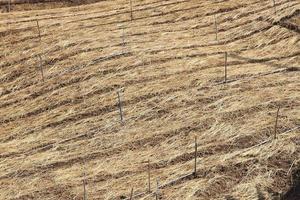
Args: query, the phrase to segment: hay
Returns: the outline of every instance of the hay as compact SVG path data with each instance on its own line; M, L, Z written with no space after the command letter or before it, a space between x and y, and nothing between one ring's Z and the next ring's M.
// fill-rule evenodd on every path
M162 199L273 199L288 191L295 182L290 180L299 168L300 145L299 128L300 124L299 43L299 34L294 30L289 29L288 23L298 26L299 1L276 1L276 16L271 1L250 0L210 1L163 1L151 0L133 1L133 21L131 21L129 1L118 0L114 1L102 1L94 4L51 9L14 12L0 14L0 199L83 199L83 174L86 174L87 199L105 199L128 198L132 187L135 195L140 194L139 199L154 199L153 194L147 194L147 159L151 161L151 185L154 192L156 178L160 179ZM193 140L196 135L198 139L197 179L189 176L193 172L194 148ZM122 95L124 123L120 123L116 90L124 89ZM278 138L272 141L277 107L281 107L278 122ZM228 83L224 84L224 51L228 51ZM38 55L42 56L45 83L41 79ZM218 17L218 41L215 41L214 14ZM36 24L39 19L41 40Z

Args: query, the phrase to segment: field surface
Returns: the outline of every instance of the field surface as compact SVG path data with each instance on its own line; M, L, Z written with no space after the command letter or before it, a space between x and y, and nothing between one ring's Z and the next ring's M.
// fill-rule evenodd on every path
M228 200L249 199L281 199L293 200L300 199L300 16L300 0L276 0L275 8L272 1L246 0L132 0L132 18L130 10L130 1L118 0L108 0L90 4L50 9L35 9L26 11L29 7L11 4L19 8L0 15L0 199L11 200L39 199L44 200L83 199L85 185L87 199L129 199L132 187L134 199L148 200L154 199L158 184L158 195L160 199L224 199ZM197 140L197 173L193 175L195 136ZM120 122L119 107L117 92L119 92L125 121ZM227 79L224 78L225 52L227 52ZM151 193L148 193L148 166L150 170ZM277 129L275 127L278 108Z

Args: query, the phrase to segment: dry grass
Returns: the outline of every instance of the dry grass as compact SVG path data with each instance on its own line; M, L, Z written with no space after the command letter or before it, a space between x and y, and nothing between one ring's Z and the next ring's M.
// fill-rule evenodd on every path
M134 20L130 21L129 2L117 0L82 6L0 14L0 152L0 199L83 199L83 172L86 171L88 199L118 199L129 196L132 186L135 194L147 191L147 159L151 161L151 182L153 190L157 177L162 184L193 171L194 136L198 136L198 178L188 178L159 190L163 199L276 199L292 187L291 177L300 167L300 129L292 129L300 126L300 92L299 71L300 57L299 32L283 26L282 21L298 24L300 6L299 1L282 0L277 2L277 16L273 13L272 1L238 0L221 1L171 0L166 1L144 0L134 1ZM117 104L117 90L122 89L125 123L121 126ZM225 50L228 54L228 84L220 84L223 80ZM278 138L272 141L277 106L281 107L278 124ZM41 80L38 55L42 56L45 82ZM217 17L219 42L215 41L214 13ZM35 19L39 20L42 38L40 43ZM154 195L143 195L140 199L153 199ZM122 40L123 28L125 37L125 48Z
M50 9L75 6L89 4L101 1L102 0L0 0L0 13L3 12L1 13L9 12L9 1L10 3L10 10L11 12L20 11L28 11L37 10Z

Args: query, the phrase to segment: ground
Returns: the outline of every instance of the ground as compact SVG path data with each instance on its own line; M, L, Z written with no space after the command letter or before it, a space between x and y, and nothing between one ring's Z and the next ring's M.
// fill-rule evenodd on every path
M128 199L132 188L134 199L154 199L158 183L160 199L296 199L299 189L300 149L300 56L299 14L300 4L298 0L276 0L274 8L273 1L237 0L203 1L195 0L132 0L132 18L129 1L107 0L96 3L71 6L67 4L50 9L45 6L27 11L21 8L0 14L0 199L83 199L85 184L87 199ZM197 173L193 175L195 158L195 137L197 142ZM121 123L117 92L119 92L124 119ZM150 170L151 193L148 193L148 166ZM225 64L227 68L227 77L225 82Z

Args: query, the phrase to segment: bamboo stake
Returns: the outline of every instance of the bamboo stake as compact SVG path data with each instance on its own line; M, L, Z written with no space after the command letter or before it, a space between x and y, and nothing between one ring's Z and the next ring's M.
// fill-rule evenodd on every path
M225 58L224 65L225 69L224 72L225 72L224 79L225 84L227 81L227 58L228 54L229 53L225 52Z
M133 20L133 13L132 4L132 0L130 0L130 9L131 21Z
M83 186L83 191L84 195L83 193L83 199L86 200L87 200L87 196L86 187L86 182L85 177L86 179L85 173L84 171L84 175Z
M194 176L196 179L197 175L197 137L195 137L195 148L194 163Z
M39 35L40 43L41 41L41 37L40 28L38 20L36 20L37 27Z
M132 200L133 196L133 188L131 189L130 200Z
M11 0L9 0L8 3L8 12L11 12Z
M148 158L148 190L149 194L151 191L150 178L150 161Z
M274 133L274 139L278 138L277 137L277 130L278 120L280 107L279 106L277 111L275 124Z
M277 14L276 4L275 0L273 0L274 13Z
M120 116L121 123L123 123L123 116L122 105L121 100L120 93L121 92L117 91L118 99L118 104Z
M214 19L215 29L216 41L218 41L218 31L217 22L216 15L214 15Z
M44 75L43 68L41 55L38 55L40 62L40 67L42 79L43 83L45 80L44 79Z
M125 40L125 33L124 26L122 32L122 37L123 49L122 50L124 54L125 52L125 45L126 47Z
M124 48L125 46L125 35L124 26L123 28L122 35L122 40Z
M156 200L159 200L159 179L156 180L157 185L156 190Z

